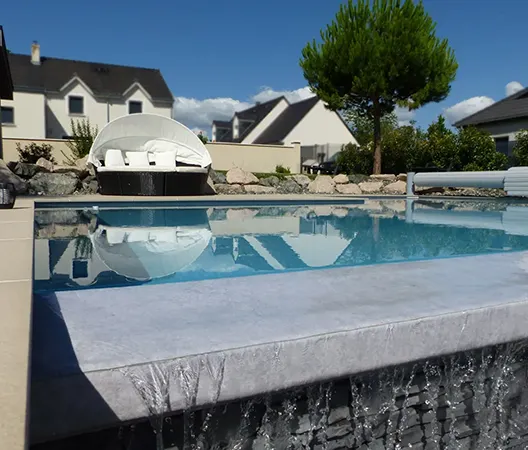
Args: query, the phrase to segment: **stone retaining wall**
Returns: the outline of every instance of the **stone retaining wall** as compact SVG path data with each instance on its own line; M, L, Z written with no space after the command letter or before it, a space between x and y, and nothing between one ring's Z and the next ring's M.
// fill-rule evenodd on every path
M33 450L85 449L92 448L143 450L168 448L177 449L227 449L234 450L307 449L328 450L439 449L476 450L525 449L528 443L528 346L524 341L396 368L390 368L363 375L242 401L164 418L151 416L151 421L37 446ZM189 378L182 374L182 391L189 388Z

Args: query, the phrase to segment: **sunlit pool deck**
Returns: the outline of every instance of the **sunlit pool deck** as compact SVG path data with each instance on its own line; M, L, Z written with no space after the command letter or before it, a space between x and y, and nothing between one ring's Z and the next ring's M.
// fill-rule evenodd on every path
M181 283L63 291L40 297L33 311L34 331L32 351L38 354L39 365L32 368L31 409L31 441L36 442L95 430L146 417L149 411L131 380L153 370L162 375L186 368L223 367L223 381L219 401L226 401L342 377L384 367L526 338L528 315L528 251L412 262L270 274L250 277L224 278ZM8 327L2 331L1 348L23 348L18 357L25 363L16 366L18 384L12 398L26 403L28 351L30 341L31 279L25 278L30 287L19 292L3 290L2 301L18 307L9 314L9 322L20 324L25 333L15 335ZM361 202L363 198L291 196L226 197L185 199L194 202L267 201L271 200L336 203L350 201ZM9 412L13 403L0 401L0 411L6 419L0 427L0 448L23 448L20 431L13 439ZM195 407L210 403L215 380L210 371L202 370ZM123 202L123 198L91 196L60 200L56 203L99 205ZM171 383L169 412L184 409L187 401L178 383ZM24 251L29 254L14 260L31 272L32 245ZM36 199L36 206L49 207L56 199ZM0 250L3 255L8 251L8 238L2 238ZM2 371L7 365L0 365L0 380L11 375ZM152 202L160 199L128 199L133 202ZM28 236L22 237L32 242L32 227L28 227ZM25 200L32 213L33 202Z

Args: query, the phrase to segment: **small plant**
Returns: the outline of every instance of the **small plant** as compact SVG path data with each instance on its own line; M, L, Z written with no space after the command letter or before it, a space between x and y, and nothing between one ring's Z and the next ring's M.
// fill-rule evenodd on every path
M35 164L41 157L53 163L56 163L52 154L53 147L48 144L40 144L33 142L22 147L20 143L16 143L16 148L18 152L19 156L20 162L27 163Z
M88 119L78 120L76 121L72 119L71 122L72 135L66 144L70 150L73 158L67 155L63 152L64 155L68 164L73 165L77 159L83 158L89 154L92 144L98 133L97 127L92 127Z
M279 174L290 174L291 172L289 168L286 168L281 165L277 165L275 169L275 172Z
M514 164L517 166L528 166L528 130L522 130L516 134L516 141L514 145L513 150Z
M75 259L91 259L93 252L93 246L91 241L88 236L77 236L75 239Z
M200 131L198 135L197 135L200 140L201 140L203 144L207 144L208 142L208 137L204 135L202 131Z

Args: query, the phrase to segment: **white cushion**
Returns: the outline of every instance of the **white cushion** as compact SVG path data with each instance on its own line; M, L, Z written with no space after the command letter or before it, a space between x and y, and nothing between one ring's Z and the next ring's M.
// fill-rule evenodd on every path
M118 244L122 243L125 239L125 233L124 229L107 229L106 232L107 242L110 244Z
M125 153L127 154L126 155L130 166L137 167L148 167L149 165L148 155L147 152L140 151L136 152L129 151Z
M155 158L155 162L156 166L171 167L176 167L176 151L169 151L165 152L154 153Z
M108 167L112 167L125 166L123 155L121 151L122 150L112 149L108 149L105 154L105 166Z

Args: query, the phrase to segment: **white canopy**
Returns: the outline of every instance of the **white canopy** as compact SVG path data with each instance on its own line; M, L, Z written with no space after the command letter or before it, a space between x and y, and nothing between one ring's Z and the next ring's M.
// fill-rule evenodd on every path
M93 143L87 161L99 168L107 150L114 149L128 152L132 151L157 153L162 152L175 152L177 162L205 167L209 166L212 162L209 152L203 143L192 131L182 124L170 118L154 114L130 114L116 119L108 123L99 133Z
M194 226L141 228L99 226L91 237L94 250L105 265L111 270L126 277L138 280L147 280L169 276L189 266L202 254L209 244L212 234L208 227L198 227Z

